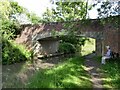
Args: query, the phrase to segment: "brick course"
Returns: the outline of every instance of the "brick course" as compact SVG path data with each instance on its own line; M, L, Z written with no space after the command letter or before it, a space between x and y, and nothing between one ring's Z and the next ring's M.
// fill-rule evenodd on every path
M117 29L113 27L112 23L109 23L105 25L104 26L100 24L100 20L90 20L91 24L90 22L89 24L84 26L85 25L82 25L79 21L78 23L74 22L72 23L75 23L75 27L79 28L78 29L79 35L81 31L82 32L102 32L103 34L99 40L95 40L98 42L96 42L97 46L96 46L97 48L95 49L99 51L96 51L100 54L99 55L105 52L106 50L105 46L109 45L113 51L120 54L120 28ZM54 29L54 30L61 31L63 28L63 24L68 22L59 22L53 23L55 22L49 22L51 23L47 23L36 25L22 25L22 30L23 28L21 35L21 36L16 39L16 42L21 43L27 44L26 47L28 44L29 48L30 48L32 44L31 45L32 39L32 35L38 34L42 32L50 31ZM118 17L120 17L119 15Z

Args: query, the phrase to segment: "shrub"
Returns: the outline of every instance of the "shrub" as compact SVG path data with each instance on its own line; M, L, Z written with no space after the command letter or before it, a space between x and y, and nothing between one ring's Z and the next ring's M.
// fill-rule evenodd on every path
M10 64L23 61L27 60L31 57L31 53L26 50L25 47L22 46L17 44L12 41L5 39L3 39L2 42L3 42L2 47L2 64Z
M59 48L59 52L66 53L75 53L76 49L77 48L73 47L75 46L70 43L64 42L62 43L60 43Z

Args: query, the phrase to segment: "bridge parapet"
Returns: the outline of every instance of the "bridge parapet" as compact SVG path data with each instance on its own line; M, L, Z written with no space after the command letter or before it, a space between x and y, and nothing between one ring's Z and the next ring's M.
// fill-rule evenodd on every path
M105 51L105 49L104 51L106 45L110 45L113 50L117 52L119 52L120 50L120 39L119 41L120 35L120 30L116 31L115 32L114 28L111 28L112 24L107 24L103 26L104 25L100 25L99 20L90 20L91 23L87 25L83 26L80 22L76 23L77 22L72 22L70 23L76 24L73 28L74 28L74 27L78 29L76 33L80 36L80 35L83 36L90 37L96 39L97 42L95 43L100 42L100 43L96 44L97 46L95 47L101 47L101 51L100 48L98 52ZM65 29L64 24L70 22L58 22L54 23L50 22L51 23L46 23L38 25L30 25L26 26L24 25L22 33L21 31L21 36L16 39L17 42L20 43L26 44L27 48L29 46L30 48L34 46L33 45L39 40L42 40L46 38L54 37L54 35L52 31L55 30L57 32L62 33L62 30L65 32L64 35L68 32L66 32L68 29ZM72 30L72 28L71 28L68 30ZM69 24L67 25L71 26ZM67 30L65 31L63 30ZM119 51L118 49L119 47Z
M88 37L96 39L103 39L103 32L81 32L81 34L79 35L86 37Z

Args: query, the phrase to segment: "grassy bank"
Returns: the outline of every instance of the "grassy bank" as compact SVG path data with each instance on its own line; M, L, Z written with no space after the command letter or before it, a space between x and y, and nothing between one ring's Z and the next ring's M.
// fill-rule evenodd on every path
M111 62L107 62L107 64L102 66L102 69L101 67L103 74L104 72L103 76L104 76L103 80L103 84L105 88L120 88L120 62L116 62L112 61Z
M41 70L36 73L28 82L27 87L32 88L91 88L92 86L92 84L89 79L90 79L89 75L87 75L86 71L82 68L84 59L83 59L80 57L76 57L72 58L69 58L67 59L63 62L50 69Z
M5 64L11 64L23 61L29 60L31 56L31 52L26 49L25 46L21 45L16 43L12 40L3 39L2 48L2 62L3 66Z
M103 87L104 88L111 88L115 89L116 88L120 88L120 59L116 59L118 60L115 60L111 61L113 60L109 61L107 60L105 65L102 65L100 69L101 73L102 73ZM94 50L95 50L95 40L94 39L90 39L90 43L88 40L85 44L86 45L82 47L82 55L86 55L90 53ZM99 62L97 63L101 63L101 56L96 56L92 59L95 60L97 60Z
M103 79L102 77L103 81L103 87L106 88L111 88L115 89L116 88L120 88L120 59L116 59L118 60L113 60L109 61L107 60L105 65L102 65L101 68L102 75ZM96 60L100 63L101 63L101 57L95 57Z

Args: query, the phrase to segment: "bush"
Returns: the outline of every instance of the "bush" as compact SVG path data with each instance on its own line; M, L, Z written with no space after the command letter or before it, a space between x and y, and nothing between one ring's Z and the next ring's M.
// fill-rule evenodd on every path
M17 36L16 35L20 34L21 31L20 26L17 22L10 20L12 21L8 20L2 20L1 24L2 22L2 27L1 25L2 29L3 30L1 30L4 38L9 39L13 39Z
M60 43L59 48L59 52L66 53L75 53L76 49L77 48L73 47L75 46L70 43L64 42L62 43Z
M3 66L5 64L10 64L23 61L27 60L31 57L31 53L26 50L23 46L18 45L12 41L11 41L4 39L1 41L3 42L2 49L2 62Z

